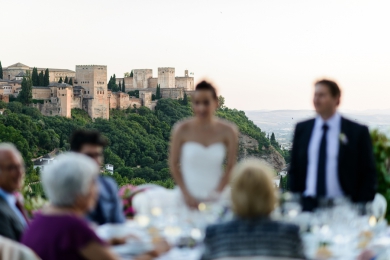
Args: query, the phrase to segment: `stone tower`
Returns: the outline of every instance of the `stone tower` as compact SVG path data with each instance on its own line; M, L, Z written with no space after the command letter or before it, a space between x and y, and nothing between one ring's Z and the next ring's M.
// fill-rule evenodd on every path
M137 89L141 89L148 88L148 80L153 77L152 73L152 69L134 69L133 72L133 88Z
M109 104L107 96L107 66L101 65L76 65L76 85L84 88L83 99L83 109L87 111L91 118L98 118L109 119Z
M158 83L160 86L160 88L175 88L175 68L165 67L163 68L158 68Z

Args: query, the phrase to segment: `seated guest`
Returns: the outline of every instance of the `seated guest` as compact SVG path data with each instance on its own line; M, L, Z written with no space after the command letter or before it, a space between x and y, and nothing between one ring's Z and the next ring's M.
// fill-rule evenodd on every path
M276 202L276 192L273 183L272 174L272 170L260 161L256 159L251 159L240 163L233 170L231 189L232 209L236 216L234 220L225 223L209 226L206 231L205 244L205 251L202 257L205 260L232 257L238 257L236 258L255 256L279 257L288 258L296 258L300 259L305 258L303 252L303 245L299 233L299 228L294 225L271 220L269 215L274 209Z
M22 185L22 181L24 174L24 166L23 159L20 153L14 145L6 143L0 143L0 235L19 242L22 233L27 224L27 219L22 206L15 196L14 193L20 189Z
M0 236L0 259L9 260L39 260L39 259L32 250L25 246L21 244L7 238Z
M98 182L99 194L96 206L88 215L89 219L99 225L107 223L121 223L125 222L125 217L123 211L123 206L118 194L118 189L117 185L113 179L107 176L98 176ZM81 153L86 155L93 159L100 168L103 163L103 151L108 142L103 138L99 132L84 130L79 130L74 132L71 138L70 145L73 152Z
M42 184L46 195L50 202L50 206L43 210L41 214L36 216L29 227L23 235L22 239L22 243L29 247L44 260L79 259L117 259L102 240L98 238L94 231L90 228L84 216L89 211L95 206L97 195L97 186L96 182L99 172L99 167L93 160L86 156L74 153L67 153L57 157L56 162L46 167L41 176Z

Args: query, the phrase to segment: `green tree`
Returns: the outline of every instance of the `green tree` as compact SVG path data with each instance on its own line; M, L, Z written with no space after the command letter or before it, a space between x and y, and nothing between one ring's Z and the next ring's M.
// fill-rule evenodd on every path
M63 83L63 80L61 76L58 82L59 83Z
M125 72L124 75L124 79L126 77L130 77L130 72Z
M48 67L45 71L44 78L44 86L49 86L50 82L49 75L49 71Z
M39 77L38 72L36 67L34 67L32 71L32 76L31 74L32 80L31 78L32 82L32 85L35 86L39 86Z
M158 84L156 90L156 98L157 100L161 98L160 84Z
M3 79L3 70L2 65L0 60L0 79Z
M39 74L39 82L38 86L44 86L44 74L42 70Z
M66 75L64 82L64 83L68 84L68 77Z
M188 101L188 97L186 93L184 93L183 102L182 100L182 105L187 106L189 102Z
M116 92L121 90L121 88L119 88L119 87L116 83L116 76L115 74L112 76L110 76L110 79L107 85L108 89L112 90L112 92Z
M73 85L73 78L70 78L69 81L68 85L69 83L69 85Z
M119 90L122 91L122 86L120 81L119 84Z
M122 86L122 92L126 93L125 85L125 81L123 77Z
M218 108L221 109L225 108L225 99L224 97L220 95L218 98Z
M139 98L139 90L133 90L135 91L130 91L128 92L129 96L130 96L134 97Z
M130 77L133 77L133 70L131 70Z
M32 82L31 77L29 72L27 72L25 78L24 76L22 82L21 87L21 91L18 96L18 98L22 104L27 105L32 103Z

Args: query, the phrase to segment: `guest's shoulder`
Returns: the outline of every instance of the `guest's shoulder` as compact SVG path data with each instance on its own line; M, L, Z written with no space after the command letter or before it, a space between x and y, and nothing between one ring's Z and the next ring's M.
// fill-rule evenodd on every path
M105 185L104 186L108 185L112 188L113 188L117 189L117 185L118 186L116 182L112 177L108 176L104 176L100 175L98 180L101 182L104 182Z
M207 232L210 234L223 232L223 233L228 231L231 230L235 229L242 224L242 220L241 222L239 219L235 219L227 222L215 224L208 226L206 230L206 234Z
M299 233L299 228L298 226L294 224L277 221L271 221L271 225L273 226L277 229L284 233Z

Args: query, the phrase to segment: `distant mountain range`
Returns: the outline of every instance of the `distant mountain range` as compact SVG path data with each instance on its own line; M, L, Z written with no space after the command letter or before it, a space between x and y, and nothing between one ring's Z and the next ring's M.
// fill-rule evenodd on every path
M278 141L285 147L287 148L291 146L291 141L295 125L299 122L314 117L316 112L313 110L258 110L256 111L245 111L247 117L257 125L264 131L268 133L274 132ZM345 110L341 110L340 113L347 118L356 122L367 125L372 129L378 129L386 134L390 135L390 108L385 110L367 110L363 111Z

